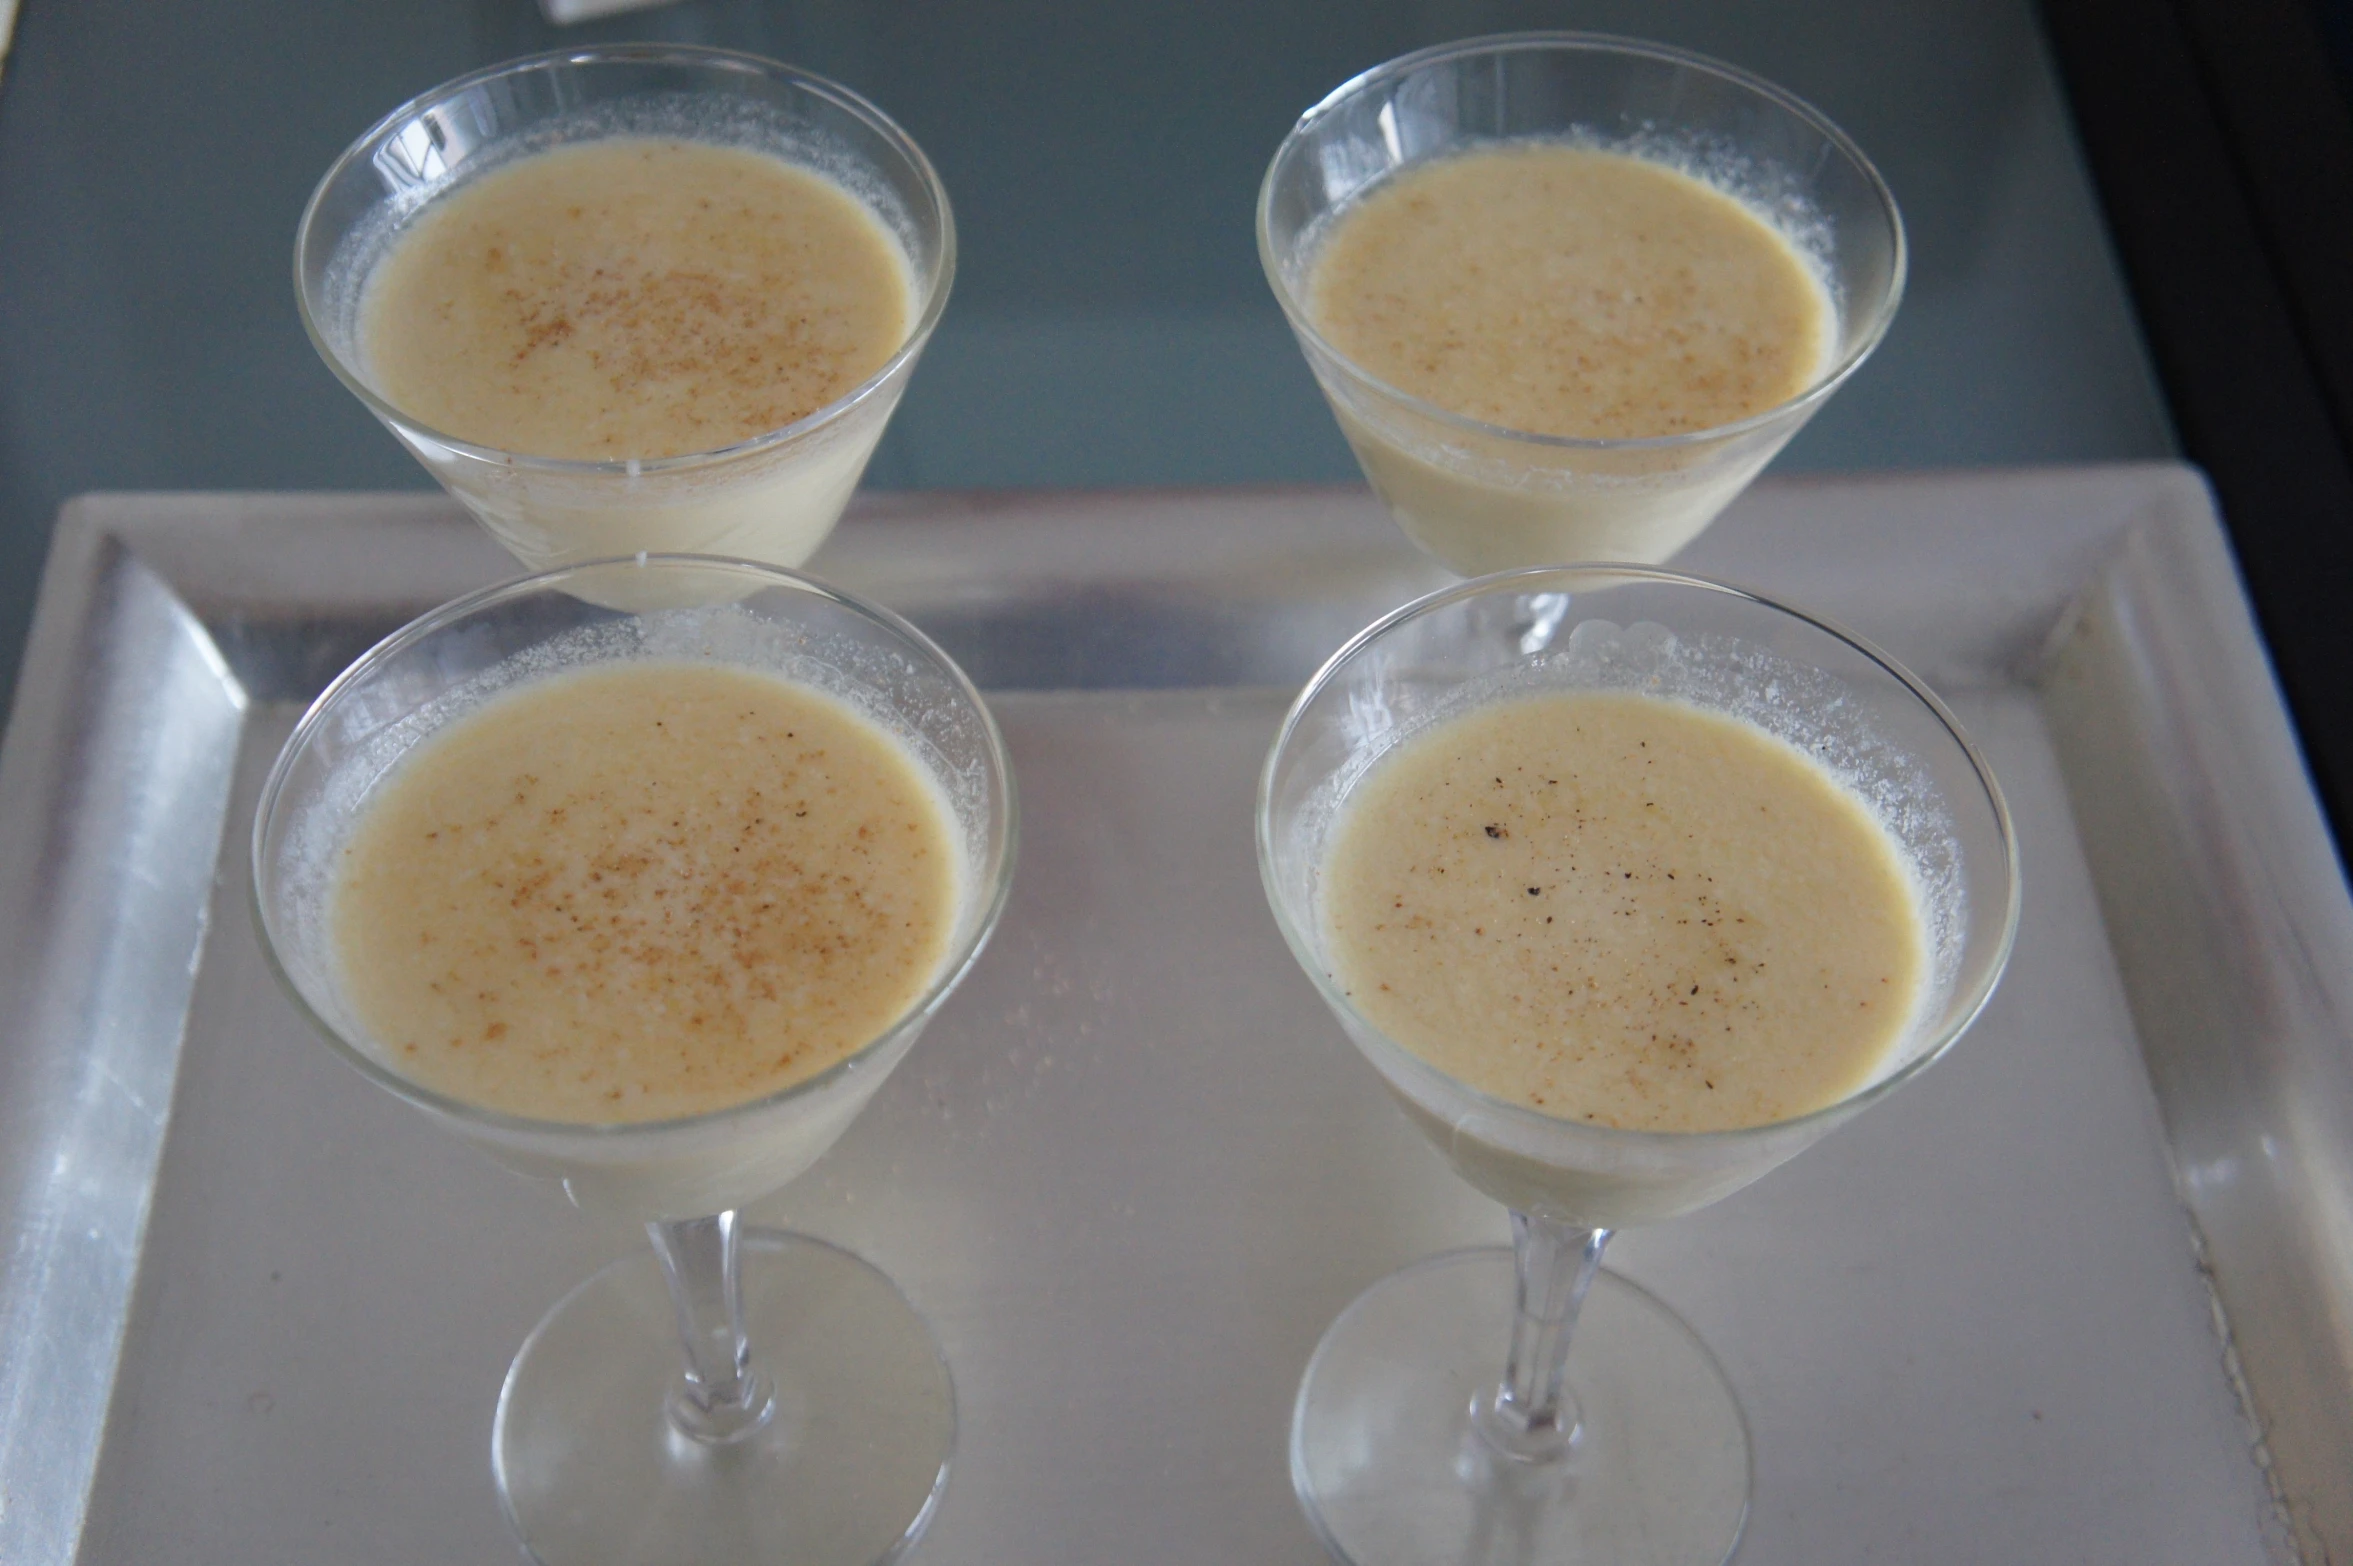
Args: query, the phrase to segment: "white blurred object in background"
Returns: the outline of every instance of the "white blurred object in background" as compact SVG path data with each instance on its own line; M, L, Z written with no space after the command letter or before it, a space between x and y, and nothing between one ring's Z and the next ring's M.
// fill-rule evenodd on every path
M634 10L650 9L675 2L673 0L540 0L540 8L549 21L558 25L564 25ZM0 16L14 8L16 0L0 0Z

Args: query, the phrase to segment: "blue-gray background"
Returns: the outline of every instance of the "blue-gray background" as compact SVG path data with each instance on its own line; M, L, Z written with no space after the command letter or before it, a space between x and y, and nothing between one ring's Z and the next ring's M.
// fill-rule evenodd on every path
M790 60L855 86L897 117L933 157L956 202L963 248L952 304L868 476L874 487L1181 485L1353 479L1356 472L1267 293L1255 259L1251 206L1266 159L1298 112L1360 68L1444 38L1533 27L1587 28L1659 38L1735 61L1811 98L1880 163L1906 214L1915 258L1906 303L1882 350L1779 459L1780 471L2027 463L2167 456L2173 445L2028 0L1350 0L697 0L559 30L524 0L23 0L15 47L0 73L0 690L10 690L50 524L65 498L97 488L422 488L428 481L317 362L296 320L289 281L292 231L312 184L347 141L404 98L480 64L575 41L641 38L731 46Z

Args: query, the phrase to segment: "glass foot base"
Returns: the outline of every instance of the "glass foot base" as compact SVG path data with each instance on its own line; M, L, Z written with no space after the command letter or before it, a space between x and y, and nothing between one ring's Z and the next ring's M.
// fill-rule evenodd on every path
M950 1374L928 1326L885 1274L845 1250L809 1237L748 1229L739 1237L742 1294L753 1363L774 1386L774 1417L723 1445L698 1443L676 1431L665 1408L682 1367L671 1304L652 1248L602 1269L560 1302L528 1337L507 1375L493 1432L494 1463L502 1505L526 1549L543 1566L687 1566L789 1562L799 1566L869 1566L894 1559L922 1533L944 1488L956 1422Z
M1511 1251L1482 1249L1437 1256L1390 1275L1356 1299L1326 1332L1306 1372L1294 1411L1291 1450L1292 1479L1309 1521L1333 1557L1354 1566L1424 1566L1437 1560L1475 1566L1718 1566L1733 1552L1745 1520L1752 1476L1746 1423L1720 1366L1687 1326L1656 1298L1608 1270L1596 1276L1572 1336L1567 1376L1584 1420L1566 1458L1525 1464L1500 1455L1470 1425L1473 1396L1491 1392L1502 1370L1513 1312L1514 1269Z

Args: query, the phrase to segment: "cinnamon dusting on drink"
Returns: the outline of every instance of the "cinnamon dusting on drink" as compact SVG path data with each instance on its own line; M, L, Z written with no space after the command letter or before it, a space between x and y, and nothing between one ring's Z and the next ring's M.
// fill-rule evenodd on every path
M1581 438L1653 438L1715 428L1766 411L1804 392L1825 369L1836 315L1821 284L1790 242L1740 202L1683 172L1633 156L1572 145L1522 144L1477 151L1408 168L1343 212L1313 263L1309 311L1333 345L1384 382L1452 411L1513 430Z
M955 873L943 803L896 743L828 697L763 675L706 666L638 665L557 677L504 696L427 742L382 785L348 847L334 912L348 987L360 1015L403 1073L454 1098L534 1118L595 1122L676 1118L762 1097L825 1070L893 1024L936 974L952 921Z
M757 152L681 141L615 137L528 156L460 187L424 211L370 277L362 315L365 359L384 396L406 414L454 437L526 455L581 460L655 459L721 448L792 424L844 397L885 364L912 329L912 291L899 247L856 199L819 175Z
M1336 981L1387 1035L1471 1087L1551 1113L1629 1129L1699 1131L1769 1123L1833 1103L1872 1077L1909 1022L1927 960L1913 884L1888 833L1854 796L1795 748L1735 719L1652 698L1585 692L1503 701L1434 727L1386 756L1349 797L1326 859L1322 911Z

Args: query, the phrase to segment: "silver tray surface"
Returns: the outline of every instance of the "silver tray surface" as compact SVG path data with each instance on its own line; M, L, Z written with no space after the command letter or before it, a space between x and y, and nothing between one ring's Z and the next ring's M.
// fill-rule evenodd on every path
M2004 989L1953 1059L1781 1172L1699 1216L1621 1238L1612 1261L1682 1310L1724 1360L1753 1424L1757 1487L1742 1566L1901 1560L2254 1563L2353 1557L2353 912L2200 481L2156 466L1761 484L1681 562L1785 596L1876 639L1942 690L1989 753L2018 813L2027 876L2024 927ZM909 613L989 688L1013 745L1024 805L1022 865L1008 918L971 978L833 1154L754 1215L842 1242L890 1271L939 1330L957 1380L962 1426L946 1501L916 1561L1313 1562L1284 1461L1291 1393L1322 1328L1366 1284L1416 1256L1506 1236L1501 1213L1456 1180L1395 1112L1291 963L1260 897L1248 833L1254 774L1292 689L1362 623L1438 581L1360 491L867 497L813 568ZM273 988L249 918L243 846L257 782L302 705L346 661L415 612L512 568L438 496L107 495L77 500L60 524L0 770L0 1562L514 1561L487 1467L490 1414L506 1360L542 1310L603 1261L639 1244L455 1144L332 1058Z

